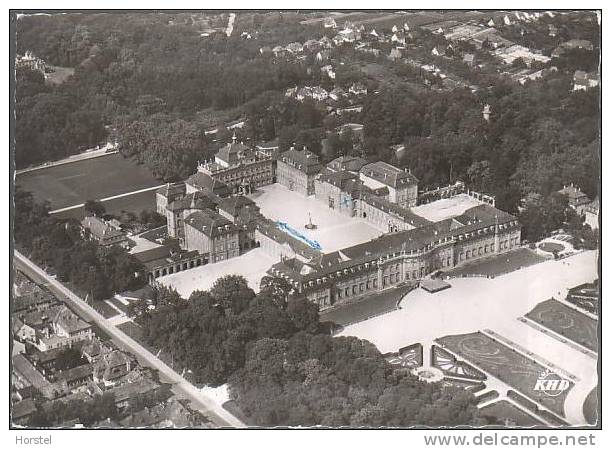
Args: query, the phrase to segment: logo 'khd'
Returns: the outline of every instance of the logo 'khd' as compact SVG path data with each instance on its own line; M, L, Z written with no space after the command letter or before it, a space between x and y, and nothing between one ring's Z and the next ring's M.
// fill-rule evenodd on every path
M563 378L557 374L549 370L546 370L540 374L535 384L534 389L536 391L541 391L545 394L549 396L554 397L560 395L564 391L568 389L570 385L569 381Z

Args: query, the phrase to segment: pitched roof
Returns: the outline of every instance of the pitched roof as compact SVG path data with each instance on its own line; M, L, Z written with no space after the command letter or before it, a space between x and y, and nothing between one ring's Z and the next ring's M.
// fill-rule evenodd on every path
M112 239L121 237L125 237L124 233L111 226L103 220L95 216L86 216L81 222L82 226L87 229L91 232L91 234L101 241L108 239Z
M235 225L230 221L221 215L213 211L206 209L207 210L198 211L191 214L185 219L184 223L200 231L211 238L219 236L224 234L237 232Z
M251 149L242 143L234 141L229 143L224 146L220 148L216 154L216 157L226 162L227 164L232 165L236 164L241 157L250 153L253 153Z
M73 368L59 372L56 376L56 380L61 381L71 382L87 378L93 374L93 365L88 363L83 365L77 366Z
M26 417L34 413L37 409L34 400L29 398L16 403L12 404L11 413L13 419L18 419Z
M242 195L234 196L222 199L219 204L219 208L233 216L237 215L241 209L246 208L258 208L255 202L248 198Z
M306 149L300 151L293 149L291 149L282 153L279 160L290 165L307 174L314 174L320 171L321 167L318 156Z
M185 182L197 190L206 190L215 194L222 197L229 196L231 193L231 191L227 185L221 181L211 177L210 175L201 172L197 172L189 177Z
M367 177L374 179L379 182L393 188L402 187L412 184L418 183L418 179L410 173L393 166L385 162L379 161L365 165L361 168L360 173Z
M216 202L212 199L204 191L195 191L179 199L172 201L167 205L167 209L173 211L181 211L187 209L214 209L216 206Z
M285 260L273 265L272 269L288 275L294 280L305 281L338 271L351 268L358 264L403 251L416 251L459 235L476 231L491 226L517 220L514 216L486 204L482 204L467 210L463 215L409 230L386 234L366 242L331 253L322 255L307 262L300 261L295 259Z
M91 325L83 320L70 309L66 306L62 306L56 313L53 318L53 322L55 325L60 326L69 333L73 333L89 329Z
M343 170L358 172L362 167L368 163L366 160L359 157L349 156L340 156L327 164L327 167L336 171Z
M156 192L166 197L173 196L179 194L184 194L186 191L186 187L184 182L180 182L178 183L168 183L156 190Z

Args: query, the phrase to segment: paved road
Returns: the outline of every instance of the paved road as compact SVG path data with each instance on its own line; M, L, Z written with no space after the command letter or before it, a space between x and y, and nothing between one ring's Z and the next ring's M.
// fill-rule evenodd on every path
M172 390L179 395L191 400L192 406L210 418L213 423L222 427L246 427L243 423L213 400L207 397L199 390L134 340L112 325L100 314L57 280L51 277L22 254L15 250L14 255L14 265L35 281L43 284L55 294L69 304L85 318L89 321L95 323L112 337L117 344L137 356L142 363L158 371L173 383Z
M45 163L37 166L16 170L14 175L18 175L30 172L44 169L60 165L68 164L88 159L107 156L118 153L118 150L111 150L108 146L95 150L89 150L79 154L73 155L61 160Z

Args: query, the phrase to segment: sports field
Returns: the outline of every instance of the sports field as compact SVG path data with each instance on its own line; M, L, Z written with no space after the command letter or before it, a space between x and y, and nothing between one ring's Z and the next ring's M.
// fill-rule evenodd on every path
M52 210L83 203L89 199L101 199L162 184L145 167L122 157L119 153L51 167L21 174L17 176L15 181L17 186L32 193L36 199L50 201ZM134 204L132 198L130 206L141 210L140 204ZM150 196L139 198L148 200Z
M105 208L107 213L115 215L120 215L122 211L127 211L139 214L143 209L156 210L156 195L154 190L150 191L142 192L102 202ZM81 220L84 215L84 208L82 207L75 208L58 213L54 215L59 218L75 218Z
M259 189L251 198L260 207L262 214L270 219L285 222L311 240L318 242L322 248L322 252L327 253L368 241L383 234L364 220L347 217L331 209L326 205L312 197L305 197L278 184L272 184ZM309 223L310 216L317 228L312 230L305 229L305 225Z
M526 317L577 343L593 351L598 352L598 335L597 331L598 325L597 321L553 299L550 299L539 304L531 311L525 315Z

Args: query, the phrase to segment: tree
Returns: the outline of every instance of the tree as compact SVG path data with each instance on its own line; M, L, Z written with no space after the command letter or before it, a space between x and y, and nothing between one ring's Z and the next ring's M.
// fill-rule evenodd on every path
M95 216L100 217L106 213L105 206L101 202L94 200L89 199L85 202L84 206L85 214L89 216Z
M243 277L235 275L226 275L216 280L210 290L211 295L217 304L227 311L234 314L238 314L246 309L251 300L255 297L255 293L248 285L246 281Z
M293 289L292 285L285 279L280 277L264 275L260 282L260 291L259 295L263 295L268 297L279 307L286 308L289 295Z
M56 359L54 369L59 372L67 370L83 364L83 360L80 351L74 348L69 347L65 349L59 353Z
M307 300L307 298L299 297L300 298L289 299L287 307L287 313L297 330L305 331L311 333L315 333L318 331L319 323L318 305Z

